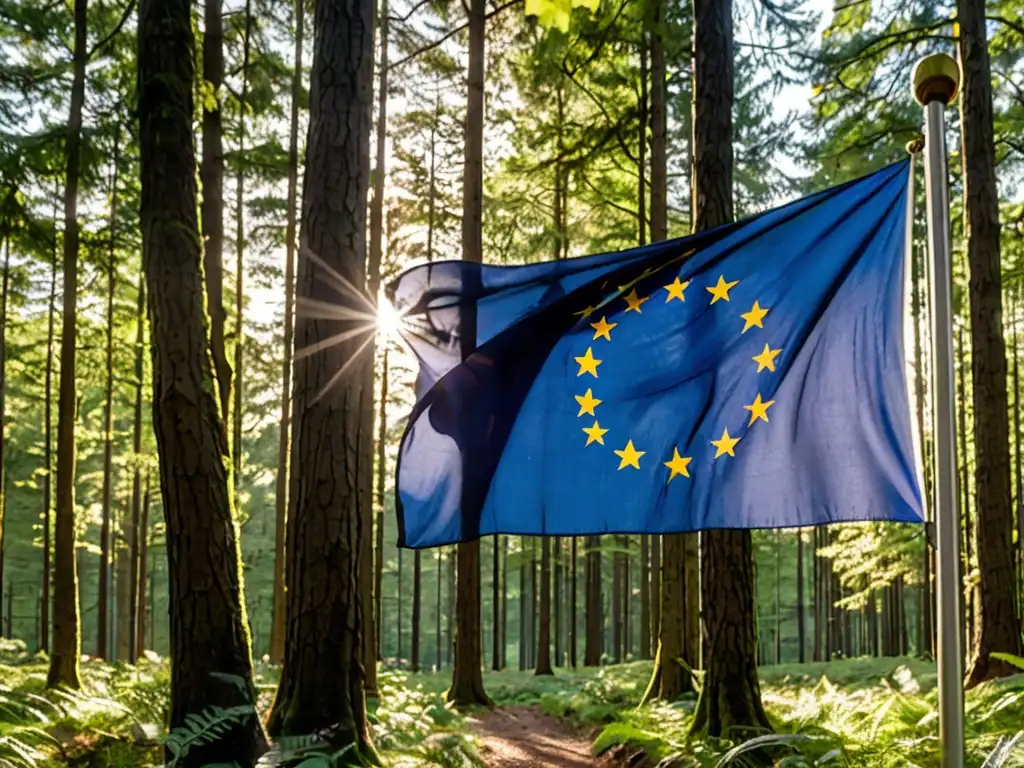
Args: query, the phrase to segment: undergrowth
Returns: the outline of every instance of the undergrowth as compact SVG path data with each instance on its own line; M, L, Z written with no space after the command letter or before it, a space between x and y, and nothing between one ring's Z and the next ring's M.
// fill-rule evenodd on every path
M498 705L531 705L570 722L592 739L595 754L615 751L635 760L643 753L645 765L684 768L764 765L764 754L781 767L846 766L861 768L926 768L939 765L934 664L911 659L854 659L831 663L767 667L762 670L762 697L777 732L742 746L723 740L693 741L687 737L697 694L670 704L658 702L638 706L652 671L649 661L576 671L558 670L555 677L537 677L528 672L487 673L485 687ZM169 740L179 752L214 737L232 717L250 714L216 710L195 714L185 728L168 735L165 730L170 676L166 660L148 654L136 667L85 660L82 665L83 691L45 691L46 658L29 655L21 644L0 640L4 684L0 685L0 767L47 768L60 765L132 768L163 765L163 746ZM449 673L413 674L396 669L382 669L379 676L381 699L369 701L369 717L374 743L385 765L406 768L431 765L464 768L486 765L480 748L462 717L443 702ZM971 768L1024 768L1024 675L981 686L966 696L968 763ZM276 745L287 765L320 768L332 766L329 748L315 737L303 737ZM257 714L265 719L280 675L278 667L256 664ZM155 726L156 743L137 743L144 724ZM752 748L760 748L761 763L752 762Z

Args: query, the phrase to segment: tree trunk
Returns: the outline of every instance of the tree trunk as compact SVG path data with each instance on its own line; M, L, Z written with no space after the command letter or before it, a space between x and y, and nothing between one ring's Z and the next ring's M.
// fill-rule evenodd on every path
M411 623L411 664L413 672L420 672L421 613L422 593L422 565L421 550L414 550L412 614Z
M705 677L691 731L717 737L727 733L734 740L772 729L761 702L757 666L757 644L755 624L755 581L750 530L721 530L702 533L702 602L707 651ZM730 222L733 218L732 191L733 152L732 145L733 72L732 1L694 0L693 63L694 100L693 121L693 207L697 232Z
M551 540L547 537L543 537L542 542L539 625L538 648L538 654L535 672L536 676L547 675L553 675L550 651L551 639L550 635L551 621Z
M457 552L455 547L448 548L448 563L447 580L448 608L447 615L448 619L446 629L446 656L447 662L450 666L454 663L456 607L457 596L456 591L456 582Z
M52 399L56 298L57 258L57 231L56 227L57 213L55 202L54 211L53 240L51 250L51 273L48 309L47 347L44 398L44 422L43 426L44 442L44 467L42 481L43 528L42 535L43 551L41 596L40 603L40 649L49 652L51 563L51 522L53 478L52 431Z
M140 546L138 565L137 629L136 642L136 658L143 655L146 645L146 631L148 615L147 610L147 594L146 585L148 569L149 526L148 517L150 502L150 478L147 474L138 530L139 534Z
M0 294L0 602L4 594L5 557L6 551L6 487L5 446L6 404L6 336L8 305L10 258L10 221L4 221L4 258L2 282L2 294ZM12 619L10 607L8 608L8 627ZM12 633L9 628L5 636L11 637ZM3 614L2 605L0 605L0 618ZM4 624L0 620L0 634Z
M244 398L244 354L245 338L244 315L244 258L246 243L245 218L245 180L246 116L249 87L252 15L251 0L246 0L244 10L242 78L238 120L238 174L236 180L235 220L236 226L235 240L236 252L235 279L235 320L234 385L232 394L232 439L231 454L233 465L233 483L236 514L240 514L240 491L242 480L242 421Z
M661 616L662 548L663 537L658 535L652 535L650 542L651 557L650 578L650 604L651 610L650 627L652 651L656 651L660 636Z
M64 237L64 286L59 389L54 558L54 624L53 647L47 679L47 687L65 686L80 689L79 662L81 643L78 598L78 581L76 563L75 455L76 397L76 354L79 232L77 214L81 153L82 115L85 97L85 72L87 61L87 0L74 0L75 33L73 76L66 144L66 167L64 205L65 222Z
M796 549L797 613L798 647L798 659L801 664L806 662L806 618L805 595L805 578L804 571L805 561L803 537L803 529L796 529Z
M129 494L126 504L122 508L120 514L120 530L116 550L117 581L116 586L116 660L131 663L134 635L132 629L131 577L134 533L131 514L131 498Z
M224 161L223 138L223 115L220 102L213 104L213 109L204 99L202 125L202 161L200 171L202 186L201 220L204 245L204 268L207 311L210 319L210 351L219 394L221 427L226 435L232 378L232 371L227 358L225 343L226 314L223 301L223 247L224 235L223 212L224 207L223 192ZM223 88L224 70L222 0L206 0L204 6L203 79L219 100Z
M443 557L442 559L443 548L436 548L437 575L436 596L436 625L435 629L436 633L435 641L436 649L436 670L442 669L442 622L443 606L442 590L443 580L442 576L443 568Z
M569 619L569 636L568 640L569 654L568 662L570 667L574 669L577 665L577 632L578 620L577 591L578 537L573 536L571 540L570 567L570 596Z
M1014 420L1016 483L1017 545L1016 551L1019 585L1019 615L1024 617L1024 476L1022 476L1022 466L1024 462L1022 455L1021 406L1021 395L1019 373L1019 357L1017 345L1018 340L1016 320L1016 302L1011 305L1012 348L1013 366Z
M519 670L524 671L527 667L527 651L528 641L526 617L527 613L526 606L526 574L527 564L525 558L525 537L520 537L520 550L521 562L519 570L519 635L518 654Z
M775 617L774 640L774 662L776 665L781 664L781 650L782 646L781 635L782 620L781 591L781 532L776 528L773 536L774 540L775 560Z
M493 614L492 627L492 669L496 671L501 669L501 658L500 641L501 631L500 602L501 598L500 591L500 561L499 536L495 535L493 539L492 584L492 610Z
M964 602L964 610L961 617L963 643L965 648L971 648L975 623L974 618L974 589L967 587L972 565L972 539L970 483L969 468L970 464L967 446L967 424L968 414L966 404L967 383L966 378L966 349L962 327L957 334L957 348L958 358L957 373L959 380L957 395L958 403L959 446L961 506L960 514L962 518L961 567L965 592L963 596Z
M651 658L650 576L651 578L650 567L649 536L641 534L640 541L640 639L639 657L644 659Z
M619 549L621 540L619 536L612 536L613 547L612 564L613 569L612 582L612 608L611 612L612 632L612 661L617 664L622 662L623 639L622 634L623 621L622 608L623 604L622 595L622 584L623 558Z
M398 547L397 560L396 610L397 649L396 658L403 659L402 648L403 650L402 619L403 553L402 549Z
M225 446L212 382L203 310L202 256L196 216L196 170L191 125L193 112L194 46L189 3L184 0L142 0L139 13L139 111L142 196L140 212L152 334L153 386L153 423L160 460L161 493L166 525L167 556L170 581L171 688L170 729L186 726L186 719L211 707L252 707L252 715L227 726L220 740L192 748L179 762L185 768L219 762L252 763L267 747L255 706L250 645L227 471L223 461ZM230 681L213 675L233 675Z
M502 537L503 541L503 557L504 567L502 568L501 585L501 669L507 668L508 626L508 568L509 536L506 535Z
M383 629L382 615L383 559L385 512L385 490L387 474L386 453L387 425L387 406L389 385L389 371L388 348L384 345L378 420L376 495L377 518L376 527L376 555L374 563L374 610L375 636L377 643L377 656L382 659ZM438 550L438 604L439 616L438 621L440 627L441 561L441 551ZM438 667L440 667L440 630L438 630Z
M372 471L372 420L366 417L373 410L372 355L362 348L368 341L354 337L299 360L295 370L291 489L294 539L289 544L285 660L280 687L269 718L272 734L297 735L330 728L335 747L349 747L344 763L379 763L370 741L364 698L364 628L370 607L363 602L365 537L371 537ZM347 0L341 3L318 3L315 8L310 124L305 167L319 169L305 178L301 241L325 266L307 258L300 261L296 293L300 300L339 302L324 276L324 269L332 270L356 289L346 300L351 310L359 309L366 286L366 201L370 172L368 145L371 124L373 7L371 0ZM354 321L301 318L296 321L296 347L303 349L353 329Z
M140 554L139 549L140 536L145 537L145 530L140 527L140 511L142 490L141 473L142 451L142 420L144 377L144 361L146 306L145 276L143 271L140 275L137 293L136 324L136 335L134 357L135 398L133 412L133 452L132 485L130 507L130 520L127 532L127 543L129 562L129 612L127 637L129 662L134 664L138 658L139 649L135 640L139 635Z
M584 659L584 666L600 666L602 653L603 639L602 559L600 547L600 540L598 536L588 536L585 543L586 549L586 629Z
M102 496L102 517L100 541L100 564L98 584L97 639L97 657L107 659L109 655L107 631L110 590L109 580L111 573L111 542L113 424L113 352L114 300L116 285L116 267L115 263L118 193L117 187L120 156L120 130L115 133L112 169L109 220L109 240L107 272L108 287L106 317L104 434Z
M966 246L970 268L969 288L973 361L973 397L975 418L977 517L979 581L977 626L971 662L966 677L967 686L1018 672L1011 664L990 658L992 651L1022 655L1022 621L1015 611L1015 582L1012 557L1013 510L1011 506L1006 362L1002 326L999 204L995 171L991 75L986 36L985 0L958 0L959 47L963 76L961 111Z
M482 262L483 148L484 104L485 17L486 0L469 0L469 42L468 95L465 125L465 148L463 234L463 260ZM480 551L479 540L458 544L456 612L457 635L452 685L447 694L448 700L458 706L487 705L491 703L483 688L480 587ZM469 345L475 344L475 328L467 328L463 343Z
M923 249L916 249L912 254L911 264L912 274L912 303L914 363L915 405L920 451L922 459L926 521L931 519L931 489L929 453L927 449L926 428L926 381L923 368L923 358L924 352L921 329L923 304L924 279L922 267ZM930 547L926 535L922 553L922 582L920 592L918 654L924 656L933 657L932 636L932 625L933 595L930 564Z
M299 161L298 163L299 117L303 81L302 66L305 6L304 0L295 0L293 11L295 30L294 65L291 86L290 127L288 160L287 217L285 241L285 254L284 359L282 368L281 409L279 425L278 462L275 490L275 545L273 611L271 627L270 654L271 662L282 663L284 656L286 597L285 581L287 552L285 547L288 513L288 491L291 402L291 383L294 343L294 281L297 235Z
M630 536L622 536L622 544L625 550L623 554L623 632L623 659L628 660L632 653L632 565L630 553Z
M656 655L654 674L657 681L658 697L666 701L673 701L683 694L693 690L692 675L680 661L692 667L691 659L686 656L684 611L685 607L684 596L687 588L683 548L686 544L682 535L672 534L663 537L664 555L662 570L663 577L661 595L662 599L661 620L658 651Z

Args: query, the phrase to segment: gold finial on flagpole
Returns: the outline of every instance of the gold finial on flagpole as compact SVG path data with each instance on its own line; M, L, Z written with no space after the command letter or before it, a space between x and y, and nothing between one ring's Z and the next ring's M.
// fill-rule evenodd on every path
M946 54L933 54L922 59L915 65L912 76L913 90L916 99L922 106L926 106L929 102L937 100L947 105L952 102L958 92L960 81L960 71L957 62Z
M912 156L921 152L925 145L924 139L923 135L920 134L906 144L906 151Z

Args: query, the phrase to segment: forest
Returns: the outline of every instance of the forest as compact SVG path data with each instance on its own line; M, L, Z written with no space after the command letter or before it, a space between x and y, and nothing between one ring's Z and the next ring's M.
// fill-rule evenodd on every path
M904 159L924 128L910 73L921 56L945 51L960 64L961 92L947 111L950 185L966 766L1024 766L1024 457L1021 398L1024 310L1024 3L1012 0L491 0L0 0L0 766L496 766L947 766L940 758L934 524L862 523L775 530L571 537L490 536L475 542L423 550L398 547L394 467L414 397L418 362L401 339L384 287L411 264L458 259L516 266L634 248L744 218ZM905 350L927 511L934 497L933 362L924 176L917 154Z

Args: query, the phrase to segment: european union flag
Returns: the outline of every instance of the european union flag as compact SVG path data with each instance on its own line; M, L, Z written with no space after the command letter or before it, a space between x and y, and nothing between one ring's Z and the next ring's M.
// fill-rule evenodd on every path
M419 397L401 444L396 483L401 546L417 548L467 541L491 533L570 536L619 533L673 533L715 528L768 528L869 520L922 521L903 354L904 238L909 168L907 161L732 225L634 250L516 267L447 262L412 267L388 287L390 300L404 317L404 336L420 360Z

